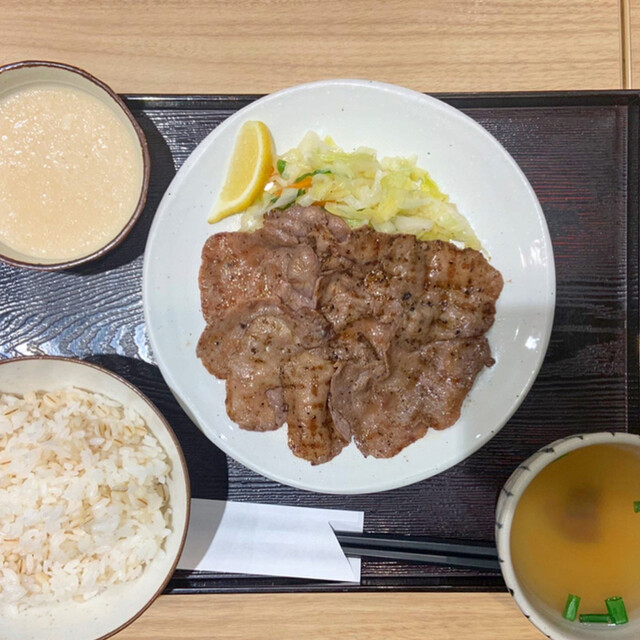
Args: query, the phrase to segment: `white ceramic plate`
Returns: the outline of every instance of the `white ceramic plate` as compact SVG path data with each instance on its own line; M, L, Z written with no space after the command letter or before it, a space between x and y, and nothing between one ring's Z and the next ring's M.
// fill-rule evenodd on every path
M555 301L555 275L552 248L543 213L533 190L514 160L486 130L457 110L433 98L400 87L368 81L336 80L302 85L267 96L242 109L217 127L195 150L176 175L158 209L146 247L143 282L144 310L152 348L164 378L186 411L210 439L227 454L253 470L285 484L320 492L349 494L375 492L407 485L448 469L480 448L501 428L523 400L542 363L551 331ZM202 245L211 233L238 229L238 215L211 226L206 221L221 186L239 127L247 120L263 120L271 130L279 154L298 143L308 130L331 136L342 148L373 147L381 155L418 156L418 165L425 168L469 220L506 284L497 306L496 323L488 335L496 365L482 372L465 402L459 422L441 433L433 430L392 459L364 458L353 443L331 462L314 467L289 452L285 429L260 434L241 430L226 416L224 382L211 377L196 356L195 347L205 324L200 311L198 275Z

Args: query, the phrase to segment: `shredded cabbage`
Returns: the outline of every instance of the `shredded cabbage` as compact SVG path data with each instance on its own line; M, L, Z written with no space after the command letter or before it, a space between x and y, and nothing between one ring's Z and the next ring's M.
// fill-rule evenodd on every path
M272 209L285 208L294 203L304 206L321 205L329 212L342 218L352 227L368 225L381 232L414 234L421 240L445 240L478 250L482 247L469 223L441 191L427 172L416 165L416 157L405 158L397 157L378 159L374 150L362 147L351 153L342 150L329 138L322 139L314 132L308 132L298 146L277 157L273 175L263 191L242 215L241 229L250 231L260 227L265 213Z

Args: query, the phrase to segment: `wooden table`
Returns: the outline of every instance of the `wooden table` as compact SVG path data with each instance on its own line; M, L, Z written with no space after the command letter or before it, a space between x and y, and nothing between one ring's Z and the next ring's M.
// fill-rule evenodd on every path
M367 0L327 0L310 4L296 0L171 0L157 4L149 0L93 0L77 3L70 0L3 0L0 15L0 63L23 59L53 59L84 67L123 93L264 93L301 82L331 77L360 77L388 81L427 92L640 88L640 63L633 67L633 58L640 59L640 0L458 0L387 0L385 4ZM433 638L439 640L534 640L544 637L525 620L507 594L463 593L393 593L161 596L142 617L117 636L123 640L164 640L206 638L281 640L304 638Z

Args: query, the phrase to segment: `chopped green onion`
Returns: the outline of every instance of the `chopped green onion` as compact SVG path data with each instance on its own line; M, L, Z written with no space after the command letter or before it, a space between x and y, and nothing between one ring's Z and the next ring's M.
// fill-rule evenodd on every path
M580 614L579 621L582 623L612 624L612 620L608 614Z
M581 598L578 596L569 593L563 614L564 618L570 621L574 621L577 616L580 602Z
M605 601L608 613L614 624L619 625L628 623L628 617L625 605L623 599L619 595L614 597L608 598Z
M286 161L282 159L278 159L277 164L277 170L280 175L282 175L284 171L287 164L287 162Z
M305 194L306 192L306 190L304 189L298 189L297 195L296 198L298 198Z
M311 172L308 172L301 175L295 180L296 183L308 177L310 177L319 174L328 174L332 173L331 170L325 169L318 169Z
M634 504L634 512L636 513L640 513L640 501L635 501Z

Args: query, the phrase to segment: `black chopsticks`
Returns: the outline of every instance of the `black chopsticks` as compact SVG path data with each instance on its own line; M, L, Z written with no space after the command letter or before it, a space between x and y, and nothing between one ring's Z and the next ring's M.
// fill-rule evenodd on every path
M479 543L458 543L432 539L404 537L390 537L361 534L335 533L346 555L353 555L414 562L459 568L470 568L493 571L500 571L500 567L496 547Z

